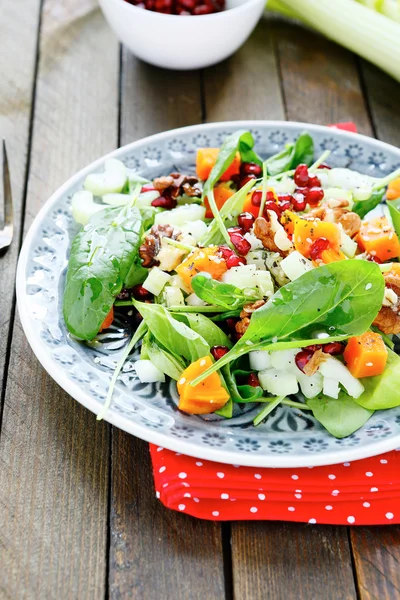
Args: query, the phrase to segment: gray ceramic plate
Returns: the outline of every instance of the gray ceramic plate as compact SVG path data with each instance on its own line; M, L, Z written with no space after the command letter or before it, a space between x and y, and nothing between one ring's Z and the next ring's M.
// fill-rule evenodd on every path
M106 420L134 435L164 447L196 457L234 464L270 467L292 467L324 465L364 458L400 447L400 408L377 412L361 430L346 439L338 440L329 435L309 414L284 407L276 409L262 426L255 428L251 424L258 407L249 405L243 410L239 409L233 420L209 419L182 414L176 409L177 396L174 382L140 385L130 362L126 364L119 382ZM82 185L87 173L102 170L105 156L74 176L51 197L37 216L27 236L20 257L17 275L18 304L22 323L29 341L40 362L57 383L82 404L94 413L98 413L106 397L113 366L131 333L130 326L123 314L119 314L110 332L101 336L91 345L72 340L64 327L61 311L61 303L67 259L71 241L77 230L71 215L71 197ZM295 123L247 121L201 125L162 133L128 145L109 155L120 159L129 167L150 178L178 170L193 170L196 148L203 146L220 146L225 136L239 128L250 129L255 137L258 152L265 156L271 155L306 129L314 136L317 155L328 148L332 153L330 161L334 166L348 166L369 174L381 176L400 166L400 150L366 137L319 126Z

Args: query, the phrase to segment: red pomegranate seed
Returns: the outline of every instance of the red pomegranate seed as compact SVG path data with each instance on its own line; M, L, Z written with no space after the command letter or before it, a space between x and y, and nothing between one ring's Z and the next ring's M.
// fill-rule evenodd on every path
M329 247L329 242L326 238L322 237L314 241L310 249L310 255L311 259L315 261L316 260L321 258L321 253Z
M341 342L336 341L338 342L333 342L326 344L322 346L323 352L324 352L331 355L339 355L343 353L344 351L345 345Z
M292 202L293 196L290 194L279 194L277 195L278 199L278 202Z
M239 257L232 253L232 254L226 261L226 265L228 269L228 270L234 267L237 267L241 265L245 265L248 263L247 262L245 258L241 256Z
M239 254L244 256L248 254L248 253L251 249L251 244L244 238L242 234L238 233L234 233L231 235L230 233L230 238L232 243L235 247L237 250Z
M246 232L250 230L253 225L255 221L254 217L251 213L247 212L243 212L245 213L241 213L238 217L238 222L240 227Z
M262 195L262 191L258 190L252 193L251 203L255 206L259 206L261 205Z
M258 376L257 377L256 373L250 373L247 380L247 385L254 387L260 387L260 384Z
M265 212L268 210L274 211L277 215L279 219L281 216L281 211L276 202L266 202L264 210L264 214L268 214Z
M245 186L248 182L257 178L255 175L251 174L249 175L247 175L240 178L239 183L239 188L241 188Z
M141 192L144 192L155 191L155 190L154 186L150 183L142 186Z
M131 291L132 295L135 299L140 300L148 299L152 298L152 294L141 285L140 284L135 286L134 286Z
M309 361L312 357L314 353L313 351L308 349L304 349L299 352L295 355L295 362L298 368L303 372L304 372L304 368Z
M206 5L201 5L194 8L193 13L195 15L204 15L211 14L213 11L214 13L213 9Z
M305 210L306 206L306 201L304 195L301 193L294 193L293 196L292 205L294 210L298 212L301 212Z
M292 206L292 203L289 201L279 201L278 206L281 213L282 213L287 210L291 210Z
M307 346L307 347L303 349L305 349L310 351L315 352L323 347L319 344L315 344L313 345Z
M237 322L241 319L239 319L231 317L226 319L226 323L228 327L229 330L234 333L236 332L236 326Z
M227 231L229 235L230 236L235 233L239 233L242 235L245 233L243 229L239 226L233 226L229 228L228 227Z
M210 351L212 355L216 361L218 360L224 356L229 352L229 348L225 346L213 346Z
M309 189L306 195L306 201L311 207L316 206L321 202L324 197L324 192L322 188L316 187L314 187Z
M318 169L325 169L330 170L333 168L326 163L321 163L318 167Z
M226 260L233 256L236 256L233 250L229 248L226 246L219 246L219 250L223 258Z
M378 257L370 255L367 255L367 260L371 262L374 262L378 264L382 264L382 262Z
M160 197L156 199L151 202L151 205L155 207L160 207L169 210L175 208L177 205L177 200L167 196L160 196Z
M309 178L308 168L306 164L301 164L296 167L294 175L294 180L297 186L301 187L303 186L307 186Z
M321 183L320 179L316 176L314 175L309 176L308 187L312 188L313 187L321 187Z
M259 178L262 174L262 167L255 163L246 163L246 162L241 164L241 173L244 175L254 175Z

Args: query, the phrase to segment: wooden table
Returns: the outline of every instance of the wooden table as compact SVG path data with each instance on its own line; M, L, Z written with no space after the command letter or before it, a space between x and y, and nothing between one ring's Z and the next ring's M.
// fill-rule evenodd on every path
M42 369L25 339L15 307L14 276L20 242L41 206L55 189L81 167L118 146L162 130L207 121L242 119L287 119L321 123L354 120L361 132L400 146L400 85L343 49L298 26L275 20L264 20L240 52L223 64L205 71L180 73L159 70L140 62L121 49L93 0L0 0L1 51L0 56L0 134L8 141L16 215L16 241L0 263L0 357L2 420L0 443L0 599L148 599L153 600L224 599L393 599L400 598L400 527L352 528L260 522L223 524L200 521L165 509L154 496L147 444L103 423L97 425L94 416L65 394Z

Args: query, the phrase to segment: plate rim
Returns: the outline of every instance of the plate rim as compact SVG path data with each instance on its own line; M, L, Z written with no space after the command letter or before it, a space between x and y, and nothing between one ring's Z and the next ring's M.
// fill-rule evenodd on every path
M174 134L202 132L226 127L255 128L266 125L292 129L304 128L310 132L326 132L341 137L353 137L368 144L373 143L375 147L393 151L400 156L400 149L390 144L362 134L350 132L333 127L294 121L270 120L241 120L237 121L223 121L187 126L164 131L139 139L105 154L74 174L50 196L39 211L25 236L19 257L16 273L16 291L18 311L24 332L35 356L53 380L71 397L96 415L102 406L100 402L81 389L78 384L68 378L44 349L33 328L31 319L24 301L26 297L25 288L26 283L25 270L31 243L39 229L44 216L59 199L80 179L97 169L109 158L116 158L149 143L167 138ZM235 464L246 466L265 468L295 468L325 466L343 463L343 455L337 456L333 450L325 453L306 456L252 454L234 455L229 451L201 446L148 428L119 413L109 411L103 420L145 441L182 454L222 464ZM346 459L349 462L382 454L400 448L400 434L388 439L379 440L369 446L366 454L364 446L347 448Z

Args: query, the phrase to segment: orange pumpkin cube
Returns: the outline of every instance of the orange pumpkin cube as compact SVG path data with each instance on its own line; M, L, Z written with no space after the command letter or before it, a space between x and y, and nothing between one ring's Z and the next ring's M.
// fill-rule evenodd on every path
M360 378L381 375L385 368L388 356L388 352L381 336L373 332L369 331L359 336L350 338L344 352L344 357L347 367L355 378Z
M217 206L218 210L220 210L228 199L233 196L235 192L225 183L219 183L214 189L214 199ZM211 209L207 198L206 197L204 203L206 207L206 218L212 218L213 214Z
M332 249L334 248L329 248L327 249L322 251L321 254L321 260L322 260L324 264L328 264L332 262L338 262L336 261L346 260L346 257L343 252Z
M206 272L210 274L213 279L219 280L227 270L226 262L222 257L218 247L216 246L205 248L199 248L193 251L181 264L176 267L176 271L189 289L192 290L191 283L192 278L199 273Z
M396 179L389 183L387 190L386 196L388 200L394 200L398 198L400 198L400 177Z
M321 238L326 238L329 242L329 248L339 253L341 233L337 224L318 220L317 219L309 220L299 218L295 221L293 235L293 240L295 247L301 254L307 258L310 258L310 251L312 246L315 241Z
M364 251L383 262L400 256L400 243L397 235L386 217L379 217L362 223L357 240L359 247Z
M203 181L207 180L217 160L220 149L218 148L200 148L197 150L196 163L196 173L199 179ZM219 180L224 181L230 181L234 175L238 175L240 171L241 160L239 152L237 152L231 164Z
M186 368L178 382L177 387L180 398L179 403L179 409L190 414L208 414L216 411L222 408L228 401L230 396L226 390L222 385L220 377L216 372L211 374L199 384L191 387L189 383L213 365L212 359L208 356L197 360Z
M114 319L114 307L112 307L110 311L106 317L99 331L99 333L106 329L108 329L111 325Z

